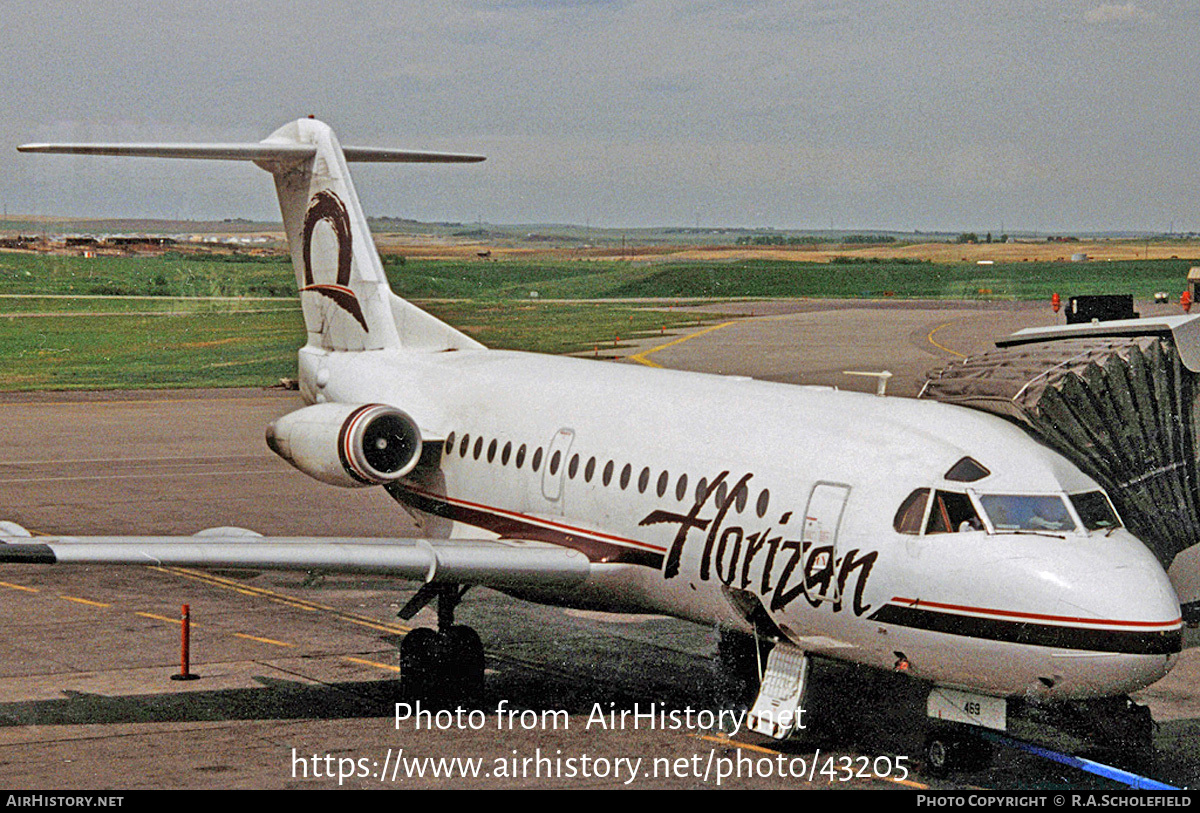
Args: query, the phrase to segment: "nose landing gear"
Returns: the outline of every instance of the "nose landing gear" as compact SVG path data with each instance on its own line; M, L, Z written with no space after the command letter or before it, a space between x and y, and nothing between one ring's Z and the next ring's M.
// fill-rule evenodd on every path
M994 749L991 743L973 734L968 730L960 730L956 725L932 726L926 737L924 748L924 762L926 771L934 777L943 778L955 772L968 772L983 769L991 763Z

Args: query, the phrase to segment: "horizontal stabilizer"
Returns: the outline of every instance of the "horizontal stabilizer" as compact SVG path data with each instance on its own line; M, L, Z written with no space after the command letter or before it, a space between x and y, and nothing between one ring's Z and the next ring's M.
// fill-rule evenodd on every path
M142 143L34 143L21 145L16 148L22 152L113 156L154 157L230 160L299 160L316 156L316 146L311 144L285 143L257 143L172 143L168 144Z
M0 543L0 564L81 564L144 565L291 570L316 570L328 572L381 574L430 582L510 586L565 587L583 582L591 571L587 557L575 551L537 543L506 543L493 540L349 539L302 537L246 537L243 532L225 536L209 531L202 536L164 537L61 537L13 538Z
M17 146L20 152L89 155L230 160L246 160L268 162L289 162L312 158L317 152L317 145L288 142L256 142L250 143L33 143ZM361 147L342 147L346 161L355 162L447 163L468 163L484 161L486 157L478 155Z
M343 154L348 162L398 162L421 163L474 163L486 160L482 155L387 149L347 146L343 146Z

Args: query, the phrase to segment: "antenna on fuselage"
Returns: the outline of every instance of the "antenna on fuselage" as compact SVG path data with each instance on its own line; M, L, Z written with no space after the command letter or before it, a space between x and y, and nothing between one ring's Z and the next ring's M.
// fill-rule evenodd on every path
M843 374L848 375L875 377L877 381L876 395L883 398L886 394L887 383L894 374L887 370L878 372L858 371L843 371Z

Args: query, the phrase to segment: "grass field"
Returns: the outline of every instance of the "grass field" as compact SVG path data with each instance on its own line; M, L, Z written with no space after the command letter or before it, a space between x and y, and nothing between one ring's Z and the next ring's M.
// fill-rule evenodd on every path
M0 294L97 296L173 296L196 297L234 296L292 296L295 292L294 277L288 261L280 256L260 260L236 254L224 258L177 254L156 256L114 257L103 256L91 258L18 252L0 252Z
M541 299L777 297L850 297L1040 299L1057 292L1064 296L1100 293L1131 293L1143 299L1161 290L1178 295L1193 261L1185 259L1134 260L1078 263L1045 261L998 263L984 267L970 263L938 263L909 259L806 262L772 260L637 262L610 260L419 260L385 257L385 266L394 291L411 299L529 300L533 291ZM0 294L93 296L290 297L294 295L293 273L287 258L205 257L172 253L157 257L78 257L10 252L0 254Z
M676 298L827 297L997 299L1033 299L1099 293L1131 293L1142 299L1164 290L1176 299L1183 286L1191 260L1088 262L1018 262L985 266L905 260L820 263L762 260L639 263L607 260L404 260L392 256L385 263L393 289L490 346L553 353L600 351L616 342L696 324L695 317L620 300ZM175 253L156 257L77 257L0 252L0 354L6 360L0 387L6 390L265 385L294 375L296 350L305 340L291 265L285 258L203 257Z
M533 290L543 299L780 297L851 298L928 298L1030 300L1048 298L1056 292L1063 296L1104 293L1131 293L1140 298L1150 298L1158 291L1181 293L1192 260L1164 260L1074 263L1070 262L1003 263L988 266L910 261L868 261L822 263L757 260L718 262L631 263L610 261L498 262L423 260L388 266L389 277L396 291L407 297L528 298Z
M297 299L213 301L209 300L120 298L16 298L0 295L0 358L4 359L2 390L84 389L264 386L295 375L296 352L306 339ZM553 353L612 350L613 342L696 324L695 316L603 303L509 303L431 302L426 308L491 347Z

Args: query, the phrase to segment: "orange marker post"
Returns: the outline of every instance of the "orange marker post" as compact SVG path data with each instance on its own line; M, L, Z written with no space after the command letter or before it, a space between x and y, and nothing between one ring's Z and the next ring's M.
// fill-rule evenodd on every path
M181 614L181 668L178 674L172 675L171 679L183 681L198 679L198 675L190 672L190 606L184 603Z

